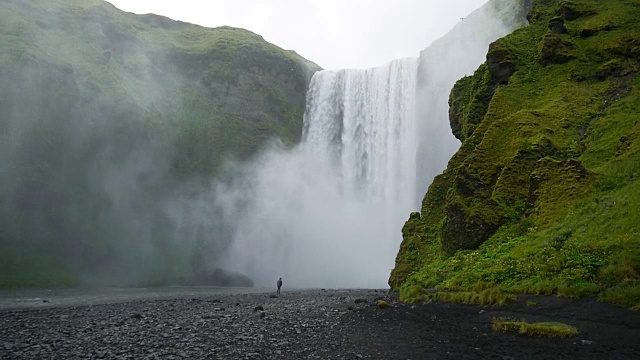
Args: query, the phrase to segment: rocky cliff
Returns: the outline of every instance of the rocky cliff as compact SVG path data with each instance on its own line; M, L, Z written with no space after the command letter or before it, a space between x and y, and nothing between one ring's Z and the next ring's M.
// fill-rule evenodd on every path
M640 29L636 26L640 18L640 5L637 1L553 0L534 0L528 18L530 25L491 44L486 61L474 74L458 81L450 95L450 123L453 133L463 143L443 173L435 178L424 198L421 212L412 214L403 229L403 241L389 283L405 301L421 301L436 292L483 291L548 294L576 297L598 294L604 300L630 307L640 307L640 187L637 180L640 169L639 123L640 105Z
M79 275L95 272L131 277L131 282L158 280L161 284L168 277L189 273L211 261L227 243L222 230L212 225L216 216L203 207L193 215L186 214L213 176L219 175L226 159L245 159L276 138L286 146L299 142L308 81L319 67L295 54L265 42L261 37L246 30L226 27L210 29L157 16L127 14L101 0L9 0L0 2L0 286L75 283Z

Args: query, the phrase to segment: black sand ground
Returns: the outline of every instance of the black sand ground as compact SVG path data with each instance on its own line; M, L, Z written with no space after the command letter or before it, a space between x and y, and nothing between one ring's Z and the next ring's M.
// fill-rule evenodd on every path
M522 298L515 304L500 308L447 304L405 305L389 297L391 308L381 309L375 306L375 299L387 296L383 290L316 290L312 291L285 292L278 297L268 294L223 295L215 297L179 298L87 306L0 310L0 359L360 359L640 359L640 314L590 300L568 300L555 297ZM578 337L566 339L541 339L512 334L495 333L491 329L491 320L499 315L530 321L560 321L577 327L581 333ZM534 301L537 306L527 306L527 301Z

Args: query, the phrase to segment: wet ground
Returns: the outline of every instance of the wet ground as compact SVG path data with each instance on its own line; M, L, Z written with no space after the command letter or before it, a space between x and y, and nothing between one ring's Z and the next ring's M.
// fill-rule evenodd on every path
M0 359L326 359L636 359L640 358L640 314L591 300L568 300L555 297L521 297L517 303L501 308L448 304L405 305L390 297L382 290L315 290L284 292L276 297L273 293L193 295L102 304L0 310ZM491 329L491 319L500 315L530 321L559 321L578 327L579 337L564 339L541 339L512 334L495 333ZM382 309L375 305L375 300L384 298L392 307Z

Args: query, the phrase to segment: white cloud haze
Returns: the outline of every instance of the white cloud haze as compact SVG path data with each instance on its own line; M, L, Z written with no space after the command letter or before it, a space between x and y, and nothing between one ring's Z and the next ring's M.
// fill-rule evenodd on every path
M193 23L208 27L216 27L225 25L244 28L263 36L266 40L283 48L295 51L326 69L374 67L400 57L414 57L434 40L442 36L464 17L484 4L487 0L320 0L209 0L107 0L122 10L137 13L153 13L177 20Z

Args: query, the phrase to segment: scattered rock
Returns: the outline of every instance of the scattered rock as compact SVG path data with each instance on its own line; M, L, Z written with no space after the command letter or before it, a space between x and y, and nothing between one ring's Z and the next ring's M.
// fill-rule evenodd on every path
M141 319L145 317L141 314L136 312L130 314L130 318L135 319Z
M604 351L601 358L613 358L616 351L630 359L640 348L640 344L636 345L634 314L621 316L598 302L586 308L606 321L594 323L593 338L559 343L538 342L529 344L519 338L496 333L483 333L491 327L488 319L479 319L472 315L486 310L480 307L444 304L425 305L421 304L406 305L384 298L369 297L373 291L339 290L316 291L294 292L278 301L263 305L265 294L229 295L223 302L242 306L215 307L204 297L195 304L188 298L96 305L88 313L85 307L48 308L26 311L0 310L0 358L82 358L159 359L210 358L231 359L369 359L446 358L499 358L503 357L525 358L534 351L544 357L588 357L592 350ZM601 336L610 336L608 329L616 330L626 349L604 350L598 345L608 343ZM370 306L378 306L381 300L391 305L387 310L371 311L369 306L355 305L339 298L346 293L346 299L368 299ZM525 308L511 316L545 315L542 306L535 309ZM572 317L575 308L567 307L557 311L554 316ZM128 321L121 313L135 316L144 314L145 321ZM617 331L614 317L630 324ZM67 321L58 321L66 317L74 322L74 327ZM510 312L508 308L499 311Z

